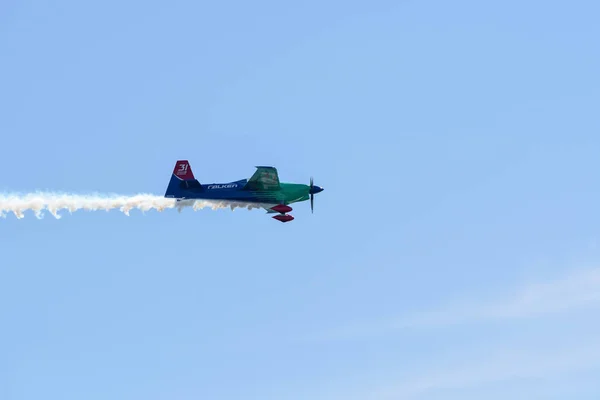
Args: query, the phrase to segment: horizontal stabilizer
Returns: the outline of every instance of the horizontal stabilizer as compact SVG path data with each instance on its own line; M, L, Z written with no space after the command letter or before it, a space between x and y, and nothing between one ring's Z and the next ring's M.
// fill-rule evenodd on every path
M192 190L200 191L204 190L202 186L198 180L196 179L188 179L190 180L185 180L181 181L180 186L180 188L185 190L189 190L194 189Z

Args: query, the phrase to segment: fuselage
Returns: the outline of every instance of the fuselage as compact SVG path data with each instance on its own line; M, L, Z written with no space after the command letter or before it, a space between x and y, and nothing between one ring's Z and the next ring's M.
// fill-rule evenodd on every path
M289 204L310 199L310 186L305 184L285 183L280 183L278 190L260 191L249 190L244 188L247 183L247 179L242 179L237 181L222 183L201 184L197 181L183 181L176 193L170 196L182 200L200 199L207 200L226 200L252 203L273 204Z

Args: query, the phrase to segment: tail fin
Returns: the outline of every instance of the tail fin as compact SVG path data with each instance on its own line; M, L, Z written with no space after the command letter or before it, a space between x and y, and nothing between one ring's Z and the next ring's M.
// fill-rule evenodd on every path
M195 178L188 160L178 160L176 163L164 197L173 197L178 198L185 197L186 190L193 189L201 190L202 188L200 183Z
M190 165L188 161L186 160L181 160L177 161L174 169L173 174L183 180L194 179L194 176Z

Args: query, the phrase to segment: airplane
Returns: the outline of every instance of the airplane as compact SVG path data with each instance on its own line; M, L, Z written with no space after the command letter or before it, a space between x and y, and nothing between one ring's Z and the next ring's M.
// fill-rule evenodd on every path
M226 183L202 184L195 178L188 160L177 160L165 194L165 198L174 198L178 201L213 200L221 200L255 204L263 208L269 213L277 213L273 218L283 222L289 222L295 218L288 213L293 210L288 204L305 201L310 198L311 212L314 212L314 195L323 191L324 189L313 184L313 177L310 178L310 184L283 183L279 181L277 169L271 166L256 166L256 172L249 178Z

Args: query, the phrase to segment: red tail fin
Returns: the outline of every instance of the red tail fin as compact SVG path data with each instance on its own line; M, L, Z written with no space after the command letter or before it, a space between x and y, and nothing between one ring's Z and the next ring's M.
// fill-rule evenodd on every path
M194 176L190 165L188 161L186 160L180 160L178 161L177 161L174 169L173 174L180 179L185 180L194 179Z

